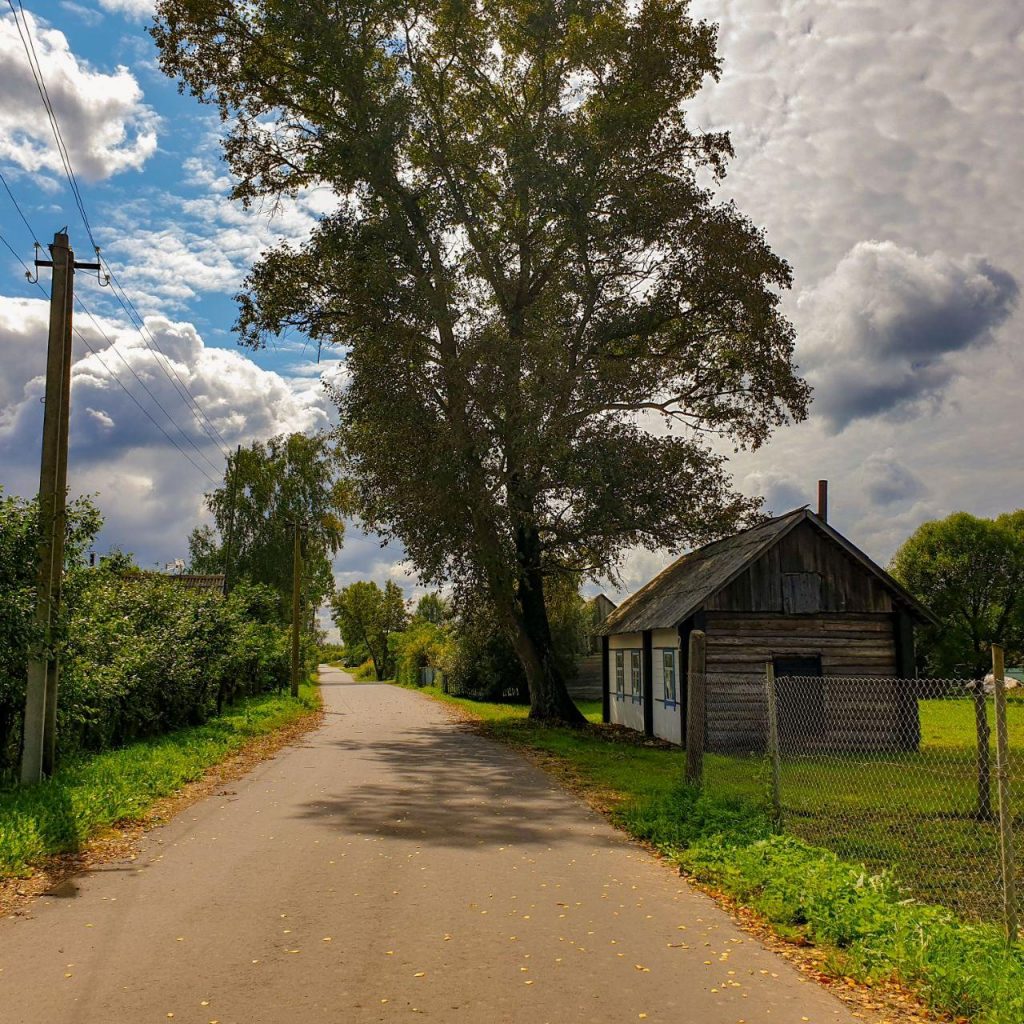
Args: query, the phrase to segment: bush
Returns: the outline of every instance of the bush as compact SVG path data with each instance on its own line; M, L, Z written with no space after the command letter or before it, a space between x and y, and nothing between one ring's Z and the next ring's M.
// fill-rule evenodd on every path
M396 682L407 685L420 685L420 670L427 666L443 672L449 664L455 647L447 627L421 619L413 621L403 633L394 635L394 660L396 667Z
M80 559L99 526L99 515L89 501L80 500L69 507L69 538L62 615L56 634L61 660L61 681L58 696L58 757L102 750L205 721L241 694L260 694L287 686L290 675L289 631L277 619L277 595L271 588L241 583L226 600L220 593L187 589L170 577L125 569L126 559L113 559L96 570L84 567ZM32 641L33 572L37 519L35 503L0 499L0 711L0 780L13 778L19 761L29 645ZM311 668L315 653L311 640L304 641L303 660Z

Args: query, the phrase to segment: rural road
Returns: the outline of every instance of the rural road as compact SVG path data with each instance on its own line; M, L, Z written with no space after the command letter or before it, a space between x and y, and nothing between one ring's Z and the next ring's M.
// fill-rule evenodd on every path
M61 897L41 897L26 916L0 919L0 1020L8 1024L288 1024L417 1021L542 1024L649 1021L679 1024L855 1024L847 1008L734 926L725 914L514 752L465 731L439 706L416 693L384 685L352 684L342 672L322 672L327 717L323 727L147 836L138 859L107 864L77 877Z

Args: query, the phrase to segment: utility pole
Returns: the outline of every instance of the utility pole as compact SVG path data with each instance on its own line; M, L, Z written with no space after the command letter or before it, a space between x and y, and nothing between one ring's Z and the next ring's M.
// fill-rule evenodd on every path
M237 481L241 448L240 444L236 447L235 462L231 472L231 477L229 491L229 503L227 533L225 540L224 559L224 594L229 595L231 586L231 564L236 505Z
M299 694L300 656L302 552L302 525L298 521L294 525L293 556L292 626L291 647L291 695L297 698Z
M59 665L54 632L61 600L66 526L66 503L72 352L72 317L75 269L101 270L99 263L76 263L66 230L56 232L50 251L52 260L35 260L35 267L52 267L52 273L40 479L36 593L34 620L36 635L29 651L21 779L24 784L35 784L54 771L55 759Z

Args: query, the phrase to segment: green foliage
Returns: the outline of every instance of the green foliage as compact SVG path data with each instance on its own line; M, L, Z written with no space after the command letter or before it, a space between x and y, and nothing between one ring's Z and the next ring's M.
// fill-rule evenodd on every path
M891 574L940 619L942 624L918 632L918 654L927 673L936 676L964 675L981 678L991 667L989 648L992 642L1005 646L1009 664L1018 663L1024 654L1024 509L990 520L959 511L944 519L923 523L898 550L890 566Z
M420 620L435 625L440 625L452 618L452 609L450 603L440 595L435 593L426 593L419 599L412 617L414 621Z
M334 594L331 600L332 616L346 645L366 647L373 664L377 679L391 678L394 673L394 650L391 636L405 628L408 617L401 589L389 579L382 590L374 581L357 581Z
M0 876L27 874L31 865L49 854L78 850L96 830L122 820L138 817L153 801L202 776L205 770L258 735L266 734L292 722L320 704L314 686L303 685L298 702L289 696L265 695L245 698L230 712L207 723L89 757L79 757L62 764L55 776L37 786L0 790Z
M78 499L69 506L63 605L55 636L61 658L61 681L58 696L58 757L62 762L83 752L95 752L204 721L242 694L256 694L284 686L289 678L290 654L287 630L279 623L276 592L265 586L240 584L226 601L219 593L186 589L170 577L138 571L124 554L103 561L98 569L87 569L81 560L100 526L100 514L89 499ZM35 503L9 498L0 500L0 674L0 780L13 777L19 760L28 653L32 635L36 517ZM310 661L313 654L308 641L302 657Z
M303 587L306 604L317 608L334 588L331 559L341 548L344 530L342 519L348 505L346 485L337 478L337 457L326 437L294 433L255 443L229 456L224 484L205 496L217 528L197 527L189 538L191 568L196 572L217 573L228 571L232 582L242 579L272 587L278 596L277 611L281 622L290 620L291 608L294 523L305 523ZM230 552L226 548L229 531L231 535Z
M861 866L843 861L831 853L786 835L754 840L729 832L699 840L678 858L690 873L754 907L779 927L840 951L833 968L869 981L896 978L914 988L931 1008L982 1024L999 1024L1024 1017L1024 947L1008 947L997 926L964 924L949 910L908 901L892 876L868 874Z
M193 0L159 0L154 34L163 70L225 116L225 156L236 178L233 196L244 202L279 198L312 184L334 190L339 202L299 248L287 243L266 253L249 274L241 299L240 334L252 346L291 327L346 351L346 383L336 391L342 440L361 518L385 537L399 536L421 575L488 597L529 679L533 713L539 717L575 717L552 651L543 592L551 578L581 572L603 575L631 547L677 548L723 534L757 508L733 489L724 458L702 438L719 434L739 446L757 447L784 421L804 418L809 391L793 367L793 331L778 305L791 271L733 204L716 202L712 188L732 151L727 134L690 129L685 110L706 79L719 75L715 27L690 18L686 2L606 0L499 0L486 4L371 1L354 6L258 0L242 5ZM662 417L671 429L649 430L650 416Z
M444 664L446 684L450 692L478 700L516 703L529 701L530 695L527 677L509 635L499 624L498 616L484 598L475 602L463 601L452 621L451 642ZM576 677L578 659L587 652L591 617L586 604L578 592L578 577L567 575L550 580L543 594L550 631L550 654L561 677L568 681Z
M416 615L405 630L394 637L395 667L395 680L404 685L420 685L420 668L429 667L444 671L447 666L449 672L454 648L454 643L451 629L421 616L419 605Z
M33 625L36 561L38 537L38 508L36 502L4 496L0 488L0 780L19 756L21 733L21 718L24 708L28 650L38 640ZM65 606L73 605L87 572L81 562L101 525L100 513L91 499L83 497L69 503L67 511L67 530L65 546ZM57 641L61 636L61 624L58 624Z

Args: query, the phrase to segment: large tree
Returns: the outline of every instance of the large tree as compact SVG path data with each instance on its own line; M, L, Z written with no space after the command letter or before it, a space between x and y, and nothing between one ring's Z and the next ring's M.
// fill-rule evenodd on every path
M991 668L990 643L1002 643L1012 664L1024 654L1024 509L992 519L981 518L962 511L921 525L899 548L890 566L891 574L940 618L941 626L922 631L917 650L928 673L937 676L969 675L981 679Z
M164 70L200 99L217 105L226 125L225 152L241 202L276 201L312 186L332 189L339 202L303 246L272 249L254 266L241 297L241 336L253 346L288 327L347 350L346 375L337 391L342 437L364 521L386 537L400 537L422 577L484 594L511 639L529 681L533 717L580 721L553 656L544 590L552 575L603 574L632 546L681 548L731 529L757 506L735 492L711 438L756 448L775 426L804 415L809 392L792 365L793 332L778 305L791 273L750 220L712 194L732 149L727 134L689 128L684 109L706 78L719 76L715 26L689 18L687 0L364 0L359 4L318 0L160 0L154 33Z
M331 559L341 548L344 531L343 516L348 506L348 486L339 478L337 452L326 437L293 433L250 444L229 456L223 484L206 494L206 503L213 516L215 527L197 527L188 538L192 571L228 574L231 581L242 579L271 586L278 592L280 617L286 620L290 614L295 523L304 524L303 589L308 604L316 609L334 589Z

